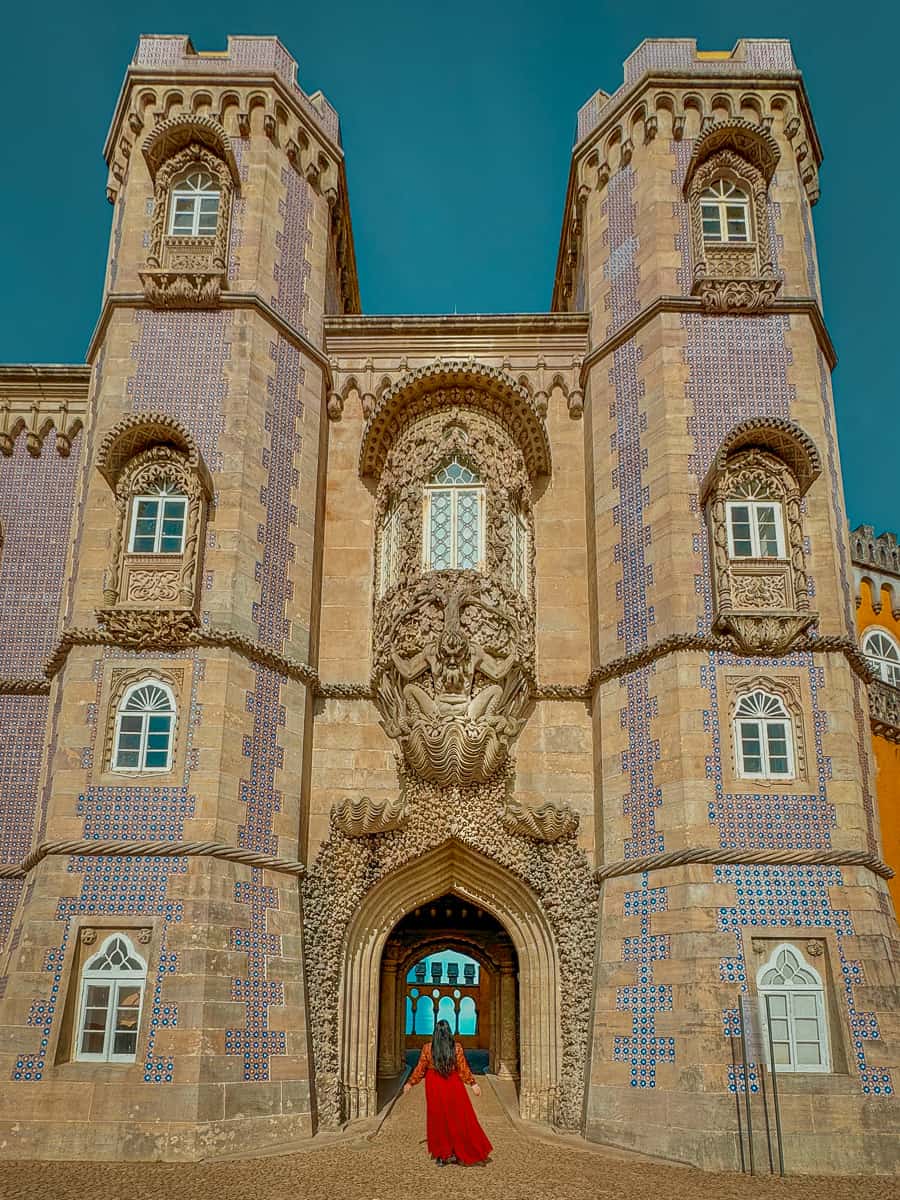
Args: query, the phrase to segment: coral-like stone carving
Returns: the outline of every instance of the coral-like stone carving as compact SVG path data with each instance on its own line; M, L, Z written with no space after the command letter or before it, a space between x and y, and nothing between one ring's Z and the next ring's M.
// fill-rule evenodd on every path
M348 837L356 838L395 831L405 828L408 818L407 807L402 797L395 799L374 800L366 795L357 799L347 798L338 805L333 806L334 821L338 829Z
M375 695L386 733L399 741L406 760L419 776L444 786L475 783L488 779L506 760L511 742L522 729L530 696L530 681L521 661L519 624L502 600L502 593L475 572L436 572L423 577L408 593L407 602L393 624L387 660L376 678ZM397 645L413 652L398 653Z
M551 843L559 841L574 834L578 825L578 814L569 805L558 806L548 801L535 810L514 802L508 802L503 817L503 825L509 832L540 842Z
M115 637L117 644L138 650L169 649L174 644L179 644L198 623L193 611L162 609L97 609L97 618L107 632Z

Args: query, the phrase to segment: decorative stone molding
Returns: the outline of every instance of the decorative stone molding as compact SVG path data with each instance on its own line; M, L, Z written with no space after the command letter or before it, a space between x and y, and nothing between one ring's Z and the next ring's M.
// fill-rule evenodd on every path
M595 878L601 883L607 879L695 864L720 865L852 866L868 870L886 880L894 877L894 870L875 855L865 851L820 849L807 850L756 849L689 847L679 850L650 855L639 858L605 863L596 869Z
M168 445L157 444L141 451L116 475L115 490L117 520L113 535L111 561L104 583L104 623L109 627L108 613L112 606L145 608L150 604L165 604L191 613L193 625L197 623L196 610L199 593L201 553L209 495L199 473L190 466L190 457ZM174 484L187 499L187 506L183 548L179 554L149 554L132 552L127 548L130 513L135 497L164 484Z
M346 797L340 804L333 807L334 820L337 828L348 837L363 837L401 830L406 826L408 819L407 807L402 797L394 799L372 800L368 795L355 799Z
M747 419L734 426L721 442L701 486L701 502L706 503L719 477L725 470L731 457L743 449L754 448L766 450L786 464L796 481L802 498L822 471L821 458L814 442L800 426L784 418L766 416Z
M870 682L869 693L870 717L873 734L893 743L900 743L900 690L884 682Z
M178 760L179 736L182 723L182 703L184 671L180 669L149 667L132 670L118 669L112 671L110 691L106 706L101 771L113 772L114 743L116 723L120 704L127 688L146 680L158 680L168 685L176 698L176 708L171 733L171 743L172 771L176 770ZM127 778L133 778L133 772L127 772Z
M366 423L360 452L359 469L361 476L378 478L391 447L411 417L440 408L456 406L482 409L498 417L507 427L521 450L530 479L551 474L551 451L546 429L534 400L524 386L503 370L474 360L438 359L432 363L408 372L383 392Z
M49 679L16 678L0 677L0 695L47 695L50 690L50 683Z
M154 204L146 269L140 275L148 302L156 306L174 308L214 306L227 282L227 253L229 224L234 191L239 185L239 176L229 140L223 129L213 117L184 115L160 123L149 134L142 147L154 185ZM183 237L166 234L171 190L178 177L195 165L207 171L216 181L219 192L219 206L215 233L211 236Z
M212 498L213 488L211 476L190 431L182 424L167 414L152 412L148 413L130 413L114 425L104 437L97 452L96 467L115 492L123 468L143 451L156 445L170 445L184 455L188 467L198 474L208 498Z
M712 543L716 610L712 629L732 635L741 650L755 649L778 654L786 652L818 619L810 610L798 481L786 463L765 449L750 447L728 457L709 482L705 495ZM749 495L763 497L779 504L783 519L787 558L735 558L730 554L727 521L727 501Z
M805 783L808 777L806 734L804 719L804 699L798 678L790 676L755 675L751 676L728 673L725 677L725 707L722 724L727 726L731 749L728 761L733 765L737 760L734 742L734 715L736 707L741 697L757 690L779 697L790 715L794 758L794 782ZM738 788L733 790L747 790L752 782L754 788L768 786L761 780L737 779ZM774 786L783 791L786 783L779 780Z
M117 645L143 651L157 649L164 650L173 649L183 642L184 637L197 625L197 616L191 611L184 611L157 609L122 609L97 609L98 620Z
M579 817L577 812L567 805L559 806L548 801L534 810L514 802L508 802L503 815L503 825L510 833L543 843L554 843L574 835L578 827Z
M685 178L684 191L689 207L694 265L693 294L699 297L705 312L757 312L770 306L782 284L776 270L768 216L768 186L779 154L777 146L769 133L744 120L715 125L698 141ZM747 193L750 200L751 243L715 243L704 240L701 204L704 190L719 179L729 179Z
M51 431L55 431L55 450L62 457L69 457L74 440L83 426L90 385L90 367L22 366L0 366L0 452L5 458L13 455L18 437L25 433L27 453L33 458L40 457L46 439Z

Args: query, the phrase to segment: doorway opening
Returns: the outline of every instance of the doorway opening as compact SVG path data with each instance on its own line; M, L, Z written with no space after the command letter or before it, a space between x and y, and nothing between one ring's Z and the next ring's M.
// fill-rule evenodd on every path
M447 893L407 914L393 929L382 953L379 1014L378 1077L379 1102L393 1093L397 1079L406 1066L414 1066L423 1045L431 1038L436 1020L447 1019L474 1073L488 1072L517 1081L519 1077L518 962L512 940L500 922L491 913L455 893Z

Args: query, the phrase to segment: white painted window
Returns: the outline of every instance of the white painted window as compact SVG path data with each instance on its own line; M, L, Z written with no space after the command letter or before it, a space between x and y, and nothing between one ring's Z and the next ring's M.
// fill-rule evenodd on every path
M212 236L216 233L220 200L220 191L212 175L198 167L194 167L172 188L170 196L169 234L173 236L191 237Z
M785 943L776 947L770 959L760 969L757 975L757 988L760 1000L764 1049L767 1062L769 1057L768 1036L766 1032L767 1010L770 1023L775 1070L782 1072L826 1072L830 1070L830 1061L824 990L821 977L795 946Z
M782 558L786 557L782 504L767 494L763 481L754 479L742 486L738 494L726 502L729 551L731 558Z
M528 590L528 527L525 517L521 512L516 511L509 514L511 557L511 582L513 589L519 591L523 596L527 596Z
M735 707L734 728L738 775L748 778L771 779L792 778L794 773L794 755L792 721L781 697L758 689L740 697Z
M161 681L150 679L133 685L126 690L120 703L116 718L113 759L113 769L119 771L169 771L172 765L173 739L176 708L173 694L169 686Z
M456 457L438 470L425 489L424 548L424 569L429 570L462 569L481 569L484 551L485 491L478 474Z
M749 243L750 237L749 198L734 182L723 178L716 181L701 193L701 211L704 242Z
M382 523L379 539L379 563L378 596L384 595L397 580L399 573L400 529L400 509L398 505L388 512Z
M76 1059L90 1061L131 1062L135 1059L147 970L146 963L136 952L129 938L120 932L106 938L98 953L88 961L82 973L76 1041Z
M181 554L184 548L187 507L187 497L172 484L164 483L147 493L135 496L132 502L132 517L128 548L131 553L142 554Z
M862 648L871 665L883 681L895 687L900 687L900 648L894 638L884 630L875 629L865 632L862 643Z

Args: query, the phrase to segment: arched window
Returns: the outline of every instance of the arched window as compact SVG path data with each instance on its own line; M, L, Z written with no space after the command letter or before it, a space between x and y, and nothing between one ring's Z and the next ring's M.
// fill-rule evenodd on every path
M757 974L757 987L760 999L763 1031L768 1018L771 1029L775 1070L789 1072L827 1072L830 1068L824 990L820 976L796 947L786 943L778 946ZM762 1040L768 1059L768 1037L764 1031Z
M520 510L509 513L511 555L510 564L511 582L513 589L526 596L528 592L528 525L524 515Z
M862 648L872 666L883 681L900 689L900 648L895 640L887 632L876 629L865 633L862 643Z
M465 569L481 569L484 541L484 489L480 477L468 466L455 457L437 471L426 487L425 494L424 565L426 570Z
M188 497L173 483L164 481L147 492L133 497L132 506L132 519L128 549L131 554L181 554L184 548Z
M783 701L779 696L758 689L740 697L735 708L734 724L738 774L743 777L767 779L790 778L794 773L794 755L791 717Z
M82 973L75 1058L90 1061L133 1062L135 1058L147 967L125 934L117 933L107 938L96 955L88 961Z
M167 771L171 769L175 712L174 696L168 684L151 679L134 684L125 691L118 709L114 740L113 769L119 771Z
M183 237L214 236L217 228L220 194L218 183L208 171L196 166L191 168L174 183L170 195L170 206L169 235Z
M773 498L764 481L757 476L740 481L731 494L734 498L727 500L727 517L729 552L732 558L785 558L784 522L781 503Z
M704 242L727 242L746 243L750 241L750 208L748 195L729 179L719 178L701 192L702 233Z

